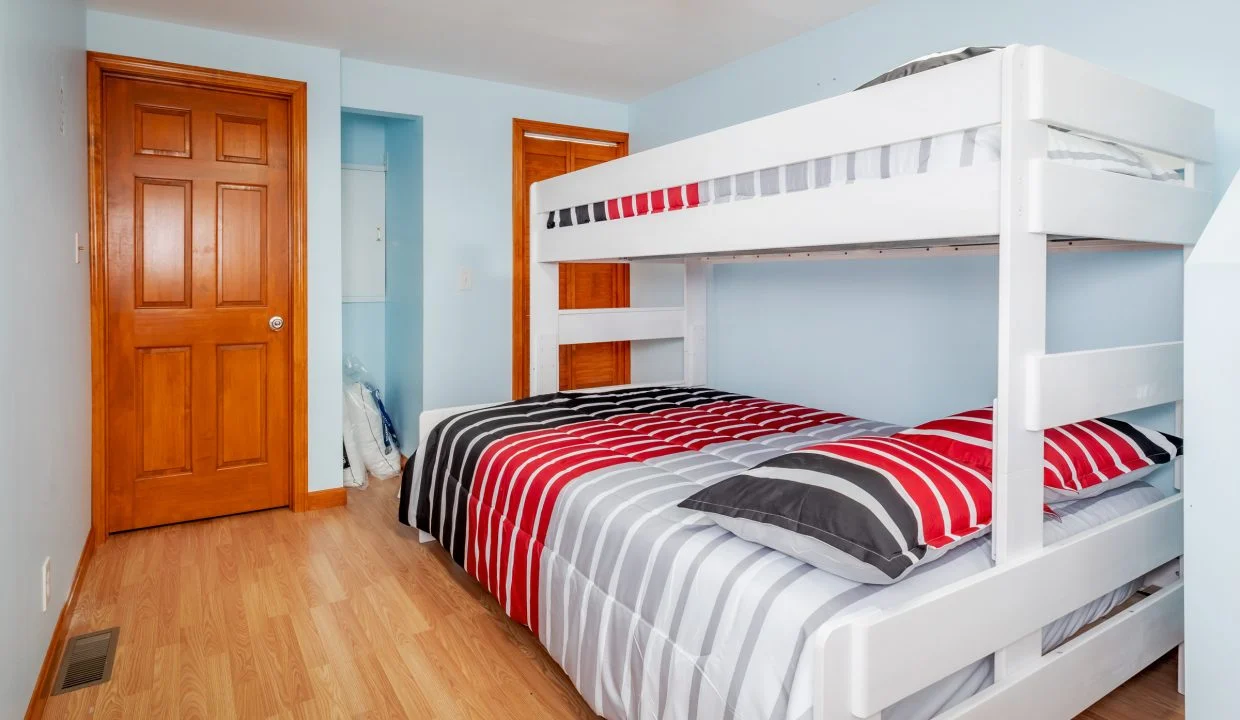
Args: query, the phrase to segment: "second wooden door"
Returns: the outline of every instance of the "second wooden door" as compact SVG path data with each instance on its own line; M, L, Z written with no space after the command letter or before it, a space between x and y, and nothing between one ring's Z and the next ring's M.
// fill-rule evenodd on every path
M533 183L602 163L627 154L627 138L625 134L529 123L530 128L544 132L520 131L522 121L517 121L520 133L521 197L516 201L528 208L528 191ZM630 302L630 280L628 264L592 264L562 264L559 277L561 309L627 307ZM560 350L560 389L571 389L617 385L630 383L631 344L626 341L562 346ZM526 282L522 319L524 323L525 343L514 343L514 353L524 353L524 363L519 356L514 373L514 395L519 397L528 393L518 391L524 378L528 389L528 270L513 273ZM528 262L528 209L517 220L526 250L524 262ZM604 142L596 137L608 137Z

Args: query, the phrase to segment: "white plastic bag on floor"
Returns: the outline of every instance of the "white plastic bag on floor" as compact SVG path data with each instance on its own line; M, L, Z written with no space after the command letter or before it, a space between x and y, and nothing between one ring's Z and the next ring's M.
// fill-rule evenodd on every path
M382 407L378 392L368 378L366 370L356 358L350 356L345 359L344 423L344 452L349 465L344 469L345 486L364 487L367 481L367 472L382 480L400 473L400 453L394 430Z

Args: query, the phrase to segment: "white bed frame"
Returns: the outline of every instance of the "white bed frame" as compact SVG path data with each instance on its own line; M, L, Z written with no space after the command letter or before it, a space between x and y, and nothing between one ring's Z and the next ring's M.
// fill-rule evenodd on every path
M1063 614L1179 558L1184 543L1180 494L1060 543L1042 546L1042 430L1059 424L1174 402L1179 426L1183 387L1182 342L1054 354L1045 352L1047 242L1062 237L1100 239L1109 248L1155 243L1190 247L1205 226L1213 206L1202 169L1213 157L1213 111L1044 47L1011 46L1006 50L684 140L536 184L531 189L531 389L534 394L558 391L560 344L683 337L685 385L705 384L707 263L853 254L954 253L988 245L999 257L998 385L995 405L994 568L891 610L861 612L822 630L816 639L815 717L819 720L877 718L883 709L969 664L994 653L995 684L940 716L950 718L1067 718L1084 709L1183 640L1183 582L1175 572L1161 589L1048 654L1041 653L1041 628ZM546 213L611 198L995 124L1001 125L1002 160L995 164L773 196L750 201L546 230ZM682 258L686 284L683 307L559 311L558 263L631 261ZM1048 124L1185 160L1185 184L1161 183L1054 162L1047 158Z

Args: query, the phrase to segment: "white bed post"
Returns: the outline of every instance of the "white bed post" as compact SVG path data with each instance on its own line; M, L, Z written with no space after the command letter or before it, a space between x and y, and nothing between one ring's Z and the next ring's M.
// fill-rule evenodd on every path
M1194 189L1209 190L1210 186L1208 177L1209 165L1189 159L1185 167L1185 185ZM1177 691L1183 695L1185 691L1186 666L1187 654L1182 642L1177 649ZM1175 435L1184 438L1184 403L1182 399L1175 404ZM1174 487L1182 493L1184 480L1184 458L1175 459L1174 480ZM1183 260L1186 265L1194 245L1185 245L1183 251ZM1185 568L1185 557L1179 559L1179 576L1183 580Z
M559 264L539 262L545 218L545 214L537 211L538 185L534 184L530 190L530 283L529 294L530 316L530 394L535 395L558 392L559 388Z
M683 371L684 383L687 387L707 384L707 308L708 286L710 269L704 261L698 258L689 258L684 261L684 333L683 344L684 354Z
M1003 52L999 261L998 389L994 413L994 555L997 565L1033 555L1042 549L1043 431L1026 429L1027 391L1031 358L1045 354L1047 235L1028 231L1031 211L1030 174L1031 161L1047 156L1047 127L1029 119L1031 93L1041 91L1031 80L1027 47L1014 45ZM1018 674L1041 656L1041 632L1037 631L998 651L995 656L995 684Z

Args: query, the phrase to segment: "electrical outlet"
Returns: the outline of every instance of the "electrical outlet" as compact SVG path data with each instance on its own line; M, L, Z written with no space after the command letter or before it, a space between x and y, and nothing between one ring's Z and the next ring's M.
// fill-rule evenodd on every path
M469 268L460 268L459 289L462 291L469 291L472 287L472 275Z
M46 557L43 564L42 571L42 611L46 612L50 603L52 583L51 574L52 570L50 557Z

